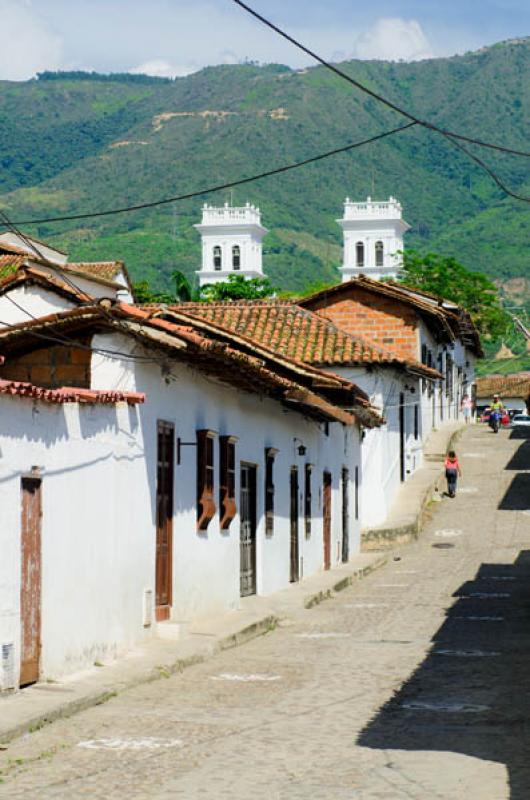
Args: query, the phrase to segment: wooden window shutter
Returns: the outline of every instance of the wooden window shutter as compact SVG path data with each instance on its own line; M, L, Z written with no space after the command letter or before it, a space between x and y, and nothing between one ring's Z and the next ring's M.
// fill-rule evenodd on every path
M311 534L312 512L312 465L310 464L305 464L304 481L304 512L305 534L306 538L310 538Z
M274 475L274 463L278 450L271 447L265 448L265 530L266 536L272 536L274 532L274 502L275 498Z
M211 520L214 517L216 509L213 492L214 488L214 463L213 459L214 449L214 433L207 429L197 431L197 528L201 531L206 531Z
M237 513L237 508L235 498L235 455L236 437L230 436L220 436L220 496L219 500L220 516L220 526L221 530L228 530L232 521Z

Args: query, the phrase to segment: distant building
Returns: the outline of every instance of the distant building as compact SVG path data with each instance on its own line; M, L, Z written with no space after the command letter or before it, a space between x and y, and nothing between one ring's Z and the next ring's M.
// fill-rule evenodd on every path
M262 255L262 239L268 231L261 224L260 209L248 203L243 207L233 207L226 203L221 207L204 205L202 223L194 226L202 236L202 268L197 272L200 286L226 281L230 275L238 274L248 278L263 278Z
M402 265L403 235L411 227L402 219L402 205L392 196L388 201L373 201L369 196L365 202L354 202L347 198L344 205L344 217L337 221L344 233L343 263L341 270L343 283L362 274L375 279L396 277Z

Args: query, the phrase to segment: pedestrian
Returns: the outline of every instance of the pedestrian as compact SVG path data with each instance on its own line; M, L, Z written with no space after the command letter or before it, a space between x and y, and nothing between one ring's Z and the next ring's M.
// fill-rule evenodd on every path
M470 424L472 413L472 407L473 405L471 397L466 393L463 397L461 407L464 418L466 424Z
M447 482L448 497L454 498L456 494L457 477L462 477L462 471L458 459L454 450L450 450L447 455L445 461L445 471Z

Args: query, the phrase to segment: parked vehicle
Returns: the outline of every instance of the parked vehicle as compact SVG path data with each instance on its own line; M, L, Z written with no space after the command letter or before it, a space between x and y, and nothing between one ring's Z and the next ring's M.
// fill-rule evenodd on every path
M530 415L518 413L513 418L511 423L513 427L530 427Z

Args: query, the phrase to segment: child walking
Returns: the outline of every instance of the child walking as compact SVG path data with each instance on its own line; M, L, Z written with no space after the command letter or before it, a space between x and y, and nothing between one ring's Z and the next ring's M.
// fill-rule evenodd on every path
M452 450L448 452L445 461L445 472L447 481L448 497L454 498L456 494L457 477L462 477L462 471L457 457L455 451Z

